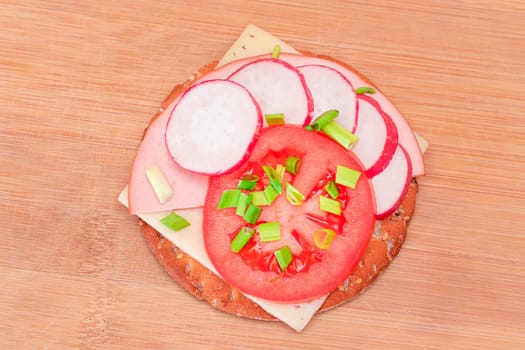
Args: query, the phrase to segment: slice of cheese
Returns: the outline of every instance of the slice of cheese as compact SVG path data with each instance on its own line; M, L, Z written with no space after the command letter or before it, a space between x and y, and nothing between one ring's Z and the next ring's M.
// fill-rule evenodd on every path
M177 214L182 216L192 224L180 231L174 231L161 224L160 220L164 217L170 212L162 212L147 214L138 214L139 217L178 247L211 271L218 275L206 252L202 232L202 208L195 208L191 209L177 210ZM301 331L320 307L324 301L326 297L320 298L307 303L293 304L287 304L277 303L247 295L246 296L259 305L266 311L290 326L297 331ZM128 192L126 187L117 198L123 205L128 206Z
M426 154L425 153L428 148L429 144L427 140L422 137L422 136L415 132L414 131L415 136L420 148L422 154Z
M274 36L251 24L249 24L240 36L228 50L219 62L218 67L239 59L257 56L259 55L271 53L275 45L279 45L282 52L300 54L299 52L289 45Z

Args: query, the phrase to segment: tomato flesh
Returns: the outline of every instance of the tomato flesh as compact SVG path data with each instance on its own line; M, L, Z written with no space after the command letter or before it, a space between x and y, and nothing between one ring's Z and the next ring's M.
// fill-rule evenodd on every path
M203 231L206 250L217 271L226 281L246 294L273 301L291 303L309 301L326 294L338 287L353 270L365 249L373 231L375 220L374 210L375 206L373 193L368 179L361 164L354 155L321 134L290 125L269 127L263 130L248 161L239 168L227 174L211 177L204 210ZM288 181L306 197L302 205L294 206L288 202L284 192L269 207L265 205L256 225L249 225L240 216L235 214L235 208L217 210L217 204L224 190L234 189L244 174L256 174L261 178L255 190L260 190L268 185L268 179L264 176L263 165L275 167L278 163L284 165L288 155L302 159L298 175L286 174L283 182ZM328 196L324 188L327 182L333 179L338 164L363 172L354 189L338 185L342 213L338 216L319 210L319 196ZM256 233L238 254L231 251L230 242L238 231L244 226L256 227L258 223L280 221L281 231L281 240L261 243ZM327 250L316 247L313 238L315 231L324 228L330 228L337 233ZM293 256L292 263L282 272L272 252L286 245L290 246Z

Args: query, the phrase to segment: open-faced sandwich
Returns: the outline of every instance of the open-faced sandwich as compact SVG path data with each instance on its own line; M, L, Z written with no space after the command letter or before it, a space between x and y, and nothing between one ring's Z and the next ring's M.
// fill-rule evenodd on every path
M359 294L386 268L405 240L408 222L413 214L417 189L416 176L423 175L422 144L398 110L373 84L351 67L330 57L299 52L266 32L249 25L222 60L205 65L187 81L174 89L148 127L133 164L128 186L118 198L137 216L151 250L170 275L189 292L219 309L239 316L267 320L281 320L300 332L315 313L334 307Z

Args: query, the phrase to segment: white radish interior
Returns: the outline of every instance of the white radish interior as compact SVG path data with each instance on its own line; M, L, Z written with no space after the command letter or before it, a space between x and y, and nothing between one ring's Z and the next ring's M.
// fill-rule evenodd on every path
M359 106L359 115L357 127L355 133L358 138L358 142L352 147L352 151L356 154L363 164L366 170L374 165L380 158L384 150L387 136L387 128L379 111L371 104L366 101L360 101Z
M359 140L351 150L357 155L364 165L368 176L371 177L382 171L389 163L398 144L398 133L395 125L387 114L382 111L378 103L372 98L368 96L363 96L358 99L359 106L358 110L357 127L355 132Z
M296 68L285 62L272 59L260 59L245 65L231 75L230 80L237 82L249 90L261 107L263 114L269 114L284 113L286 124L296 124L303 125L310 122L313 107L310 93L302 75Z
M254 140L254 136L258 133L262 122L261 112L257 104L247 90L239 84L226 80L211 80L195 85L186 92L175 107L168 122L165 136L167 148L174 161L184 168L194 172L206 174L218 174L223 173L233 168L247 157Z
M353 132L356 126L356 113L357 103L354 90L350 82L340 73L334 69L321 65L306 65L298 68L303 75L305 79L307 86L311 93L314 107L313 114L314 118L331 109L335 109L339 111L337 122L349 130Z
M388 165L383 171L372 178L371 180L374 190L376 201L376 216L379 218L383 218L393 212L400 203L408 187L412 174L410 162L407 153L399 144L391 160Z

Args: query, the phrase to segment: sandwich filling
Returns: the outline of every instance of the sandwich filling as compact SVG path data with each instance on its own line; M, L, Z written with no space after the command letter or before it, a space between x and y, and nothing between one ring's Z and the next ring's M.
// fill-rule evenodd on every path
M425 174L421 150L414 133L397 109L363 77L346 66L326 59L299 55L295 50L271 35L250 25L214 71L196 80L189 89L175 99L150 125L133 164L129 185L119 198L129 209L191 256L263 307L268 312L298 330L303 328L331 291L343 283L359 261L373 233L375 222L392 214L404 198L412 177Z

